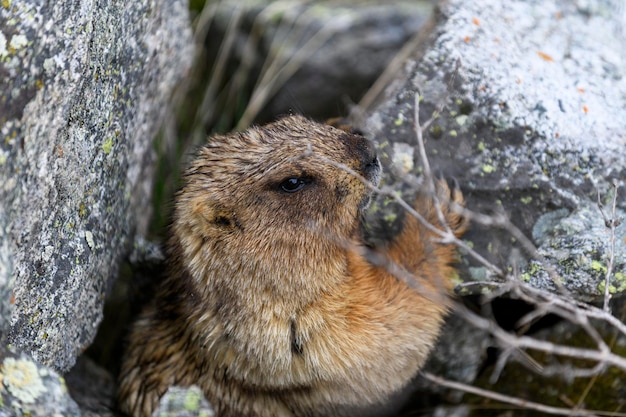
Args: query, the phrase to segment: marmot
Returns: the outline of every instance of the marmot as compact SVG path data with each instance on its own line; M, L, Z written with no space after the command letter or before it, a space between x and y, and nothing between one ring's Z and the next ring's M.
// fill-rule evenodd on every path
M340 416L380 404L405 386L416 375L434 344L447 307L442 295L454 271L455 247L444 244L414 217L407 214L400 234L383 248L368 248L363 241L361 217L372 193L362 178L377 185L382 169L373 146L366 138L291 115L267 126L211 138L185 172L182 187L176 197L168 249L168 272L154 299L133 326L120 377L119 407L131 416L149 417L170 385L199 385L219 417ZM460 236L466 225L461 216L449 209L450 199L462 204L461 193L440 182L438 189L446 222ZM437 227L441 228L431 196L420 196L414 203L415 209ZM418 288L412 288L397 274L411 274Z

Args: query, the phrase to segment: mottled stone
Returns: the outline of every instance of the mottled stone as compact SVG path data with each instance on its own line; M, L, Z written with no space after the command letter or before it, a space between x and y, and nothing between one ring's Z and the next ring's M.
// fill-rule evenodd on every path
M8 0L0 3L0 206L0 338L47 365L64 371L72 366L78 354L88 346L102 317L103 300L136 231L142 232L149 217L153 166L152 140L168 107L167 102L173 88L189 66L192 54L190 29L186 2L182 0L159 1L143 0L124 3L105 1L48 2L36 0Z
M35 362L25 354L18 354L0 344L0 417L18 417L25 416L38 417L61 416L82 416L75 402L70 398L63 378L54 371Z
M389 161L407 160L407 155L396 156L400 143L415 147L414 112L417 97L420 103L420 122L435 118L425 133L426 152L435 172L449 178L456 178L464 191L471 210L486 213L505 213L526 236L533 239L532 232L547 214L558 212L560 216L543 238L533 237L541 254L553 264L564 286L578 299L595 300L603 296L602 283L608 260L609 235L596 204L598 187L606 206L614 178L623 188L626 175L626 77L625 38L626 13L621 1L596 1L574 2L563 0L540 1L450 0L442 3L413 55L369 112L366 129L379 143L384 157ZM482 227L475 223L465 238L477 251L504 270L514 266L523 267L523 275L538 287L555 290L554 281L529 261L528 253L515 249L519 243L509 233L492 226ZM466 279L492 279L489 271L465 256L463 274ZM626 262L623 255L616 258L615 275L624 277ZM624 252L624 226L620 226L617 251ZM412 172L421 173L422 166L418 152L411 155L417 168ZM388 184L400 181L402 176L389 169ZM618 209L626 210L626 199L618 197ZM618 283L613 290L622 292L626 287Z
M158 408L153 412L153 416L158 417L215 417L215 412L204 396L200 388L194 385L190 387L181 387L171 386L161 399Z

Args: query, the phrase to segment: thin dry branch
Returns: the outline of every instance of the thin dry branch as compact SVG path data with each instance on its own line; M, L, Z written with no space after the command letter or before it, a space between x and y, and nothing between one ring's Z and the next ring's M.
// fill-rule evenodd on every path
M503 329L494 322L480 316L461 305L457 305L456 307L461 316L476 328L487 331L493 336L505 347L512 347L518 349L529 349L544 352L548 354L557 355L574 359L583 359L614 366L626 371L626 359L611 352L607 345L603 342L598 346L598 350L588 349L562 345L540 340L527 336L519 336L508 332Z
M609 304L611 299L610 288L610 282L613 269L615 249L615 228L621 224L622 219L616 216L616 205L618 190L618 183L615 179L612 184L613 188L613 193L611 217L609 218L605 215L600 196L600 192L598 189L597 200L598 207L603 219L606 227L610 230L609 246L609 260L605 277L604 311L609 312L610 310Z
M626 413L579 409L573 408L564 408L551 406L506 395L483 389L459 382L447 380L427 372L422 372L421 375L426 379L438 385L487 398L519 407L553 415L559 415L585 417L610 416L619 417L626 417Z

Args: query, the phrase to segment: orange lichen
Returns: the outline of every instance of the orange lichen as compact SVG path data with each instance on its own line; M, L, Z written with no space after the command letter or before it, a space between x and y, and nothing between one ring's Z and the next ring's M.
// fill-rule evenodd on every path
M480 20L478 18L474 17L472 20L473 24L477 25L478 27L480 24Z
M539 51L537 51L537 55L544 60L549 62L553 62L554 60L551 56L543 52Z

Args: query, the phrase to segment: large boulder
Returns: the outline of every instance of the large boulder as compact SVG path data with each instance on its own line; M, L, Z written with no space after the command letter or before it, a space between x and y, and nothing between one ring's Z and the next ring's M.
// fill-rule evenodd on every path
M442 3L410 60L398 69L396 77L368 110L369 117L363 127L379 142L390 169L386 180L388 184L399 181L406 172L419 173L423 169L417 147L414 112L418 101L421 125L432 122L424 133L426 152L431 165L443 176L456 178L465 192L469 209L488 214L506 215L522 233L476 222L465 238L472 247L502 271L522 270L519 276L538 288L554 290L561 286L579 300L600 300L604 295L604 282L610 255L610 234L597 204L598 189L608 216L615 181L623 186L626 175L626 61L620 51L626 50L623 5L620 1L589 1L584 4L565 0L537 1L451 0ZM612 292L626 290L626 227L617 227ZM491 280L494 271L466 255L462 272L466 280ZM618 195L616 217L624 216L626 200ZM523 234L538 248L537 252L521 244Z
M190 65L192 54L191 34L186 2L182 0L155 1L143 0L124 3L105 1L48 2L37 0L3 1L0 10L0 225L0 342L10 344L44 364L64 372L73 365L78 354L90 344L102 316L103 300L135 233L144 230L150 209L153 163L152 141L163 118L172 89Z

